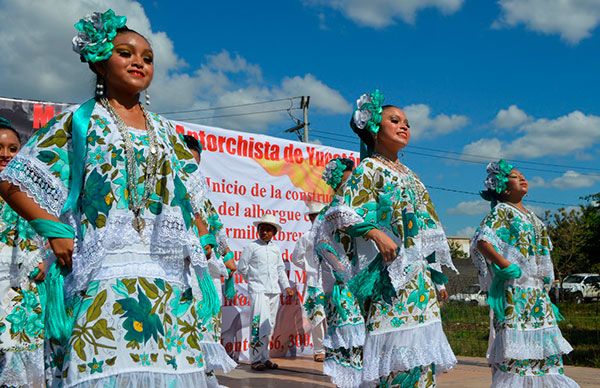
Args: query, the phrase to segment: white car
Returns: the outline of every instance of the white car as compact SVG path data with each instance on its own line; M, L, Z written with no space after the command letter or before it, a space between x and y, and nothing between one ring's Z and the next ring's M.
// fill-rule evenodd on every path
M585 301L600 300L600 274L588 273L581 273L579 274L573 274L568 276L563 280L562 289L565 297L573 298L578 303L582 303Z
M487 293L481 291L479 285L473 284L464 289L463 292L452 295L449 298L450 301L454 301L468 303L469 305L482 306L487 305Z

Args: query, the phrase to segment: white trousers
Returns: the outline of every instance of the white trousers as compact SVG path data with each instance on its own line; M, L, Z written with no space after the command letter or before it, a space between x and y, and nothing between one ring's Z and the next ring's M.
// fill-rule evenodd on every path
M250 348L249 352L251 363L269 361L269 341L276 323L276 318L280 302L280 294L264 293L251 293L250 296L252 316L250 339Z
M312 335L314 350L314 354L324 354L325 352L323 345L323 341L325 333L325 327L326 321L324 318L320 323L313 327L311 331Z

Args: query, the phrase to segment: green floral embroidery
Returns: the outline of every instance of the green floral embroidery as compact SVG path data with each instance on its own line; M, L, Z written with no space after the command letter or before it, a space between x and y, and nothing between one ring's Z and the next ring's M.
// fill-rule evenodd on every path
M362 370L363 366L363 362L362 358L363 354L363 350L361 346L349 349L344 348L332 349L326 348L326 360L330 360L345 367L352 368L358 370Z
M117 301L125 312L122 316L128 318L124 321L123 326L127 333L124 338L129 341L134 341L139 343L146 342L152 337L157 342L159 333L164 335L163 327L158 315L152 312L152 305L149 299L144 293L138 285L138 301L131 297L118 300Z
M251 333L250 348L254 353L258 352L263 345L260 336L260 315L255 315L252 320L251 327Z
M398 372L394 372L387 376L380 379L378 387L383 388L431 388L435 387L434 369L433 365L429 366L422 366L416 367L408 371Z
M419 273L418 278L417 284L418 288L413 291L408 298L407 301L410 304L414 304L417 308L422 310L426 307L429 300L429 289L426 287L424 278L422 273Z
M104 363L104 361L97 361L96 358L93 358L92 362L91 362L87 364L91 371L91 374L98 373L102 373L103 371L102 367Z

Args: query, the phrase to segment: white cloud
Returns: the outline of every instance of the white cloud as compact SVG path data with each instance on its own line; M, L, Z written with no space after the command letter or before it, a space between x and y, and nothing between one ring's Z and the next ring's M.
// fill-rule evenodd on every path
M496 138L486 138L478 140L467 145L463 149L463 157L469 160L468 154L482 155L492 160L501 157L517 159L522 158L537 158L551 155L556 156L569 155L589 149L600 142L600 116L587 115L579 111L574 111L566 115L553 119L543 118L524 123L517 128L520 136L510 141L502 141Z
M561 176L548 181L547 181L540 177L534 177L530 182L530 187L536 187L555 188L563 190L590 187L594 186L596 183L600 182L600 174L582 174L572 170L568 170Z
M513 128L523 124L530 121L531 119L525 112L520 109L515 105L511 105L509 108L500 110L493 121L493 125L497 128L504 129Z
M451 215L469 215L467 216L482 215L488 213L490 209L490 203L486 201L482 200L473 200L471 201L467 201L459 202L455 207L447 209L447 213Z
M103 11L111 7L117 14L128 16L127 25L147 37L155 53L155 75L150 90L153 111L188 110L261 101L303 95L311 95L311 109L327 114L347 113L351 111L350 104L335 90L310 74L294 75L268 84L264 81L261 67L225 50L205 57L204 63L198 68L191 68L177 52L173 42L166 33L153 31L149 20L140 3L130 0L84 0L75 2L65 0L48 2L40 0L25 2L17 0L5 0L0 3L0 14L11 23L0 23L0 52L4 53L0 66L0 74L11 75L2 77L2 94L10 97L45 100L60 102L78 102L90 97L94 91L95 77L71 49L71 39L76 34L73 25L80 18L95 10ZM264 130L271 124L289 121L286 112L222 118L202 121L207 124L247 130ZM225 111L205 111L176 117L181 118L205 117L261 110L269 110L289 107L289 101L277 104ZM36 26L27 29L22 26Z
M476 228L471 226L467 226L457 231L455 235L461 237L467 237L471 238L475 233L476 232Z
M434 8L447 15L457 12L462 6L465 0L371 0L367 1L363 0L304 0L306 4L318 5L332 8L340 12L346 17L360 25L375 28L383 28L395 24L396 20L401 20L406 23L410 24L414 24L417 12L426 8Z
M461 115L451 114L453 115L439 114L433 117L431 114L431 109L428 105L422 104L414 104L402 108L411 125L411 135L414 139L423 138L432 138L450 133L463 127L469 123L468 117Z
M487 161L493 161L505 157L503 154L503 146L501 140L494 138L489 139L481 139L471 143L463 147L463 155L460 157L465 160L470 160L479 162L483 159Z
M563 40L571 44L575 44L588 37L600 22L600 2L596 0L498 0L502 11L499 19L494 22L493 27L513 27L523 23L528 29L546 34L559 34Z

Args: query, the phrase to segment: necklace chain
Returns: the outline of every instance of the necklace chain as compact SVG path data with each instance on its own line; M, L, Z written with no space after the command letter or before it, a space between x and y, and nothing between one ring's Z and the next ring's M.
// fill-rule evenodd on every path
M372 156L376 159L390 168L394 170L403 174L407 174L408 172L408 168L401 163L399 160L393 161L386 157L378 153L374 153Z
M137 232L141 235L145 226L145 221L140 217L151 195L155 190L157 176L158 156L158 144L157 133L147 111L140 105L146 124L150 147L150 151L146 160L146 167L144 175L144 190L141 198L138 192L138 170L135 157L135 150L131 135L126 125L120 116L106 98L102 98L101 103L106 109L112 117L118 129L124 143L125 149L127 180L127 187L129 195L129 208L134 214L134 219L131 224Z

